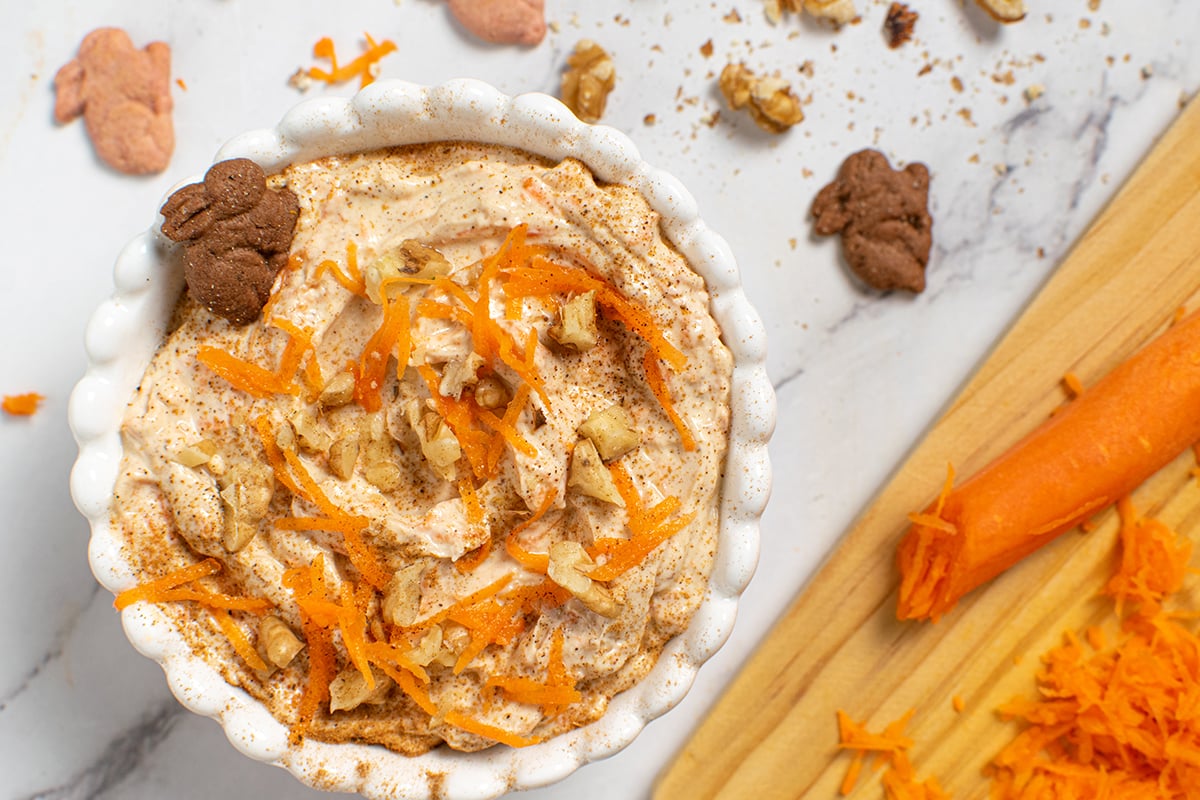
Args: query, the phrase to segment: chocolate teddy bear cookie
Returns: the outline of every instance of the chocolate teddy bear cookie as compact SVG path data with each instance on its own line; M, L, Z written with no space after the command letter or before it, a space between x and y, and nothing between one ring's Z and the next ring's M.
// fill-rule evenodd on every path
M868 285L881 290L902 289L919 294L925 287L925 271L932 244L932 219L927 206L930 178L926 165L918 163L909 164L904 170L893 170L882 153L868 149L851 154L840 167L837 178L818 193L812 205L816 233L822 235L841 234L843 252L852 271Z
M270 295L276 274L286 264L299 209L297 197L289 188L268 189L264 171L251 160L240 158L215 163L207 172L202 183L188 185L174 192L161 209L164 219L161 229L168 238L185 244L185 276L190 294L211 311L240 326L258 318Z

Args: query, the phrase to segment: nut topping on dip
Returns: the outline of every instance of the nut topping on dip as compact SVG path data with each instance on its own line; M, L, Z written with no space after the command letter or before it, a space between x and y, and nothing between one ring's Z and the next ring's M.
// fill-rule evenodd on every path
M376 743L410 755L444 744L459 750L535 743L599 718L612 697L647 675L665 642L685 628L705 591L716 545L719 493L728 432L732 359L711 316L704 283L662 236L658 216L635 190L601 185L574 159L554 164L515 150L472 144L433 144L327 159L293 166L270 180L296 194L300 210L288 259L257 322L237 327L184 294L170 333L148 368L126 415L114 517L141 569L138 587L118 596L118 604L158 602L196 651L288 726L294 738Z

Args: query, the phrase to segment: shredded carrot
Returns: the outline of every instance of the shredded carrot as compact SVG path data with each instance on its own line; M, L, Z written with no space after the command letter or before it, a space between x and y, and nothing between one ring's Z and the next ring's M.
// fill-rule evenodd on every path
M447 723L466 731L491 740L517 748L533 745L541 741L540 737L526 737L511 733L501 728L487 724L459 712L451 711L446 714L444 718Z
M154 602L192 601L211 609L246 611L258 615L265 614L273 608L273 604L267 599L258 597L234 596L209 591L200 587L193 588L179 587L159 591L155 593Z
M408 298L404 294L390 300L385 292L383 303L384 314L380 328L373 334L362 352L355 371L355 400L368 412L378 411L382 403L381 394L388 361L394 350L398 351L398 369L403 372L403 364L407 364L410 347L410 315Z
M686 527L695 517L695 512L671 519L667 518L681 507L677 497L668 497L651 509L645 509L630 476L618 460L609 465L610 473L625 504L631 536L627 539L607 538L598 540L588 551L593 558L604 556L606 560L588 574L592 579L603 582L615 579L639 564L662 543Z
M305 601L319 598L324 600L324 556L319 554L308 568L287 569L281 582L295 594L300 611L302 628L309 660L309 668L301 695L298 711L299 722L292 728L290 737L294 743L303 737L319 708L329 700L330 694L329 686L337 672L336 652L334 648L331 632L312 617L306 607Z
M339 66L332 40L328 37L321 38L313 47L313 57L320 59L327 59L330 63L329 72L316 67L310 68L308 74L311 78L329 83L340 83L360 77L360 87L364 87L373 82L376 62L397 49L395 43L388 39L378 43L368 34L364 34L368 46L365 52L346 65Z
M299 394L299 387L292 383L287 382L276 373L257 365L239 358L219 348L205 345L198 348L197 360L237 389L245 392L256 398L266 398L276 394Z
M476 477L482 479L489 477L487 470L489 436L476 428L469 401L444 396L440 393L437 375L429 364L419 364L416 370L425 383L438 413L454 434Z
M946 496L937 517L953 525L954 535L938 526L915 521L898 546L897 558L902 578L896 615L901 619L937 619L954 607L963 595L995 577L1043 545L1127 494L1167 463L1200 439L1200 368L1200 314L1194 314L1171 327L1003 454Z
M997 800L1021 800L1039 797L1089 798L1192 798L1200 778L1200 636L1181 623L1182 614L1163 610L1163 601L1180 588L1191 554L1191 543L1156 520L1142 519L1126 499L1119 503L1122 559L1105 592L1113 597L1118 618L1125 600L1135 600L1135 609L1123 620L1121 637L1109 647L1101 630L1093 625L1084 631L1087 647L1071 631L1064 632L1063 643L1043 655L1036 698L1015 698L998 709L1003 717L1020 721L1022 729L990 762L991 797Z
M658 358L679 371L686 363L686 355L668 340L648 310L629 300L611 284L581 267L570 267L552 262L543 257L534 256L528 265L514 270L505 285L505 291L511 297L581 294L595 290L598 305L645 341Z
M696 450L696 444L693 434L674 406L668 385L659 367L657 358L653 351L648 350L643 360L643 367L648 385L666 414L678 432L683 448L688 451Z
M466 574L472 572L476 569L487 559L491 552L492 546L490 539L481 545L465 554L456 561L453 562L457 570L461 573Z
M695 516L694 512L661 523L645 533L625 540L609 539L602 541L619 543L606 551L608 558L606 562L592 570L588 575L594 580L603 582L613 580L639 564L654 550L661 544L691 523Z
M186 92L188 88L186 82L181 78L176 78L176 84L181 90Z
M1069 397L1072 399L1079 397L1085 391L1082 383L1076 374L1072 372L1068 372L1063 375L1062 381Z
M532 553L524 549L518 541L519 534L538 521L549 511L557 497L553 491L547 491L538 509L528 518L512 528L506 538L505 545L507 553L527 570L544 574L548 571L549 555L544 553Z
M217 608L210 608L209 612L222 632L230 642L234 649L247 665L253 669L262 671L267 669L267 665L256 651L240 628L225 609Z
M952 698L952 707L957 713L961 713L965 708L965 699L960 695L954 695Z
M5 395L0 403L0 407L6 414L17 416L30 416L36 413L41 402L46 398L42 395L34 392L14 395Z
M1137 513L1127 495L1117 502L1117 506L1121 524L1120 533L1122 557L1119 569L1105 587L1105 592L1115 600L1118 616L1122 613L1126 602L1133 600L1145 610L1158 608L1165 596L1177 592L1183 585L1192 551L1192 542L1177 538L1173 531L1159 520L1142 518Z
M499 688L509 699L526 704L542 706L545 713L549 715L557 714L567 706L579 702L583 697L576 687L576 681L571 677L562 660L564 641L562 627L554 629L548 651L544 682L521 676L490 676L485 683L485 688Z
M221 570L222 564L215 558L207 558L202 561L173 571L159 578L148 581L118 594L114 601L114 607L119 611L136 602L144 600L154 602L160 593L192 582L200 578L215 574Z
M839 735L839 749L853 751L854 756L840 787L840 794L847 795L855 788L867 753L872 753L883 758L888 766L881 779L888 800L949 800L949 796L941 788L935 778L919 781L907 754L914 742L903 733L915 710L911 710L899 719L888 724L881 733L871 733L864 724L853 720L845 711L838 709L837 716Z

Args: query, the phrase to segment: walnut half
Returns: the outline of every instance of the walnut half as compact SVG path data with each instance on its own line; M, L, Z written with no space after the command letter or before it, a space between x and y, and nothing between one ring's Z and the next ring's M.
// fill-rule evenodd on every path
M998 21L1005 23L1010 23L1022 20L1027 15L1024 0L977 0L978 5L984 9L988 14Z
M774 134L782 133L804 119L799 100L792 92L789 84L777 77L759 77L743 64L730 63L722 71L718 81L720 90L733 110L745 109L760 128Z
M567 60L567 69L563 74L561 90L562 100L583 122L596 123L603 115L609 94L615 86L615 67L609 54L595 42L586 39L578 42L573 53Z

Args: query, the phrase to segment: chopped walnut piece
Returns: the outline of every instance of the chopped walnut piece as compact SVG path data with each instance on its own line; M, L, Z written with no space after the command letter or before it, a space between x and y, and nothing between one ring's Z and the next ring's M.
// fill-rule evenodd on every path
M892 2L885 19L884 29L889 47L895 49L911 39L914 27L919 15L905 4L898 2Z
M578 432L592 442L603 461L611 461L631 451L640 445L640 435L627 411L619 405L613 405L603 410L594 412L579 427Z
M765 13L768 20L771 24L777 24L782 18L785 13L799 13L803 10L815 17L832 21L840 25L851 22L858 15L852 0L765 0Z
M414 562L395 572L384 593L381 605L381 614L387 623L398 626L409 626L417 619L421 594L420 587L425 568L422 562Z
M853 0L803 0L804 10L813 16L840 24L848 23L854 20L857 15Z
M324 453L328 451L332 443L332 437L318 422L314 416L305 410L301 409L297 411L289 418L295 431L299 447L303 450L310 453Z
M1012 23L1022 20L1026 14L1026 10L1024 0L977 0L978 5L982 8L994 19L1003 23Z
M597 565L578 542L567 540L553 543L549 548L548 577L555 583L569 591L589 609L600 615L611 618L616 617L619 613L619 606L607 588L592 580L586 573Z
M580 120L591 123L597 122L603 115L609 94L615 86L615 67L609 54L595 42L586 39L578 42L573 53L567 60L568 67L562 78L561 93L563 102L573 111Z
M393 451L393 442L386 429L386 422L381 412L375 412L365 416L360 426L361 438L366 442L360 448L363 465L363 474L366 480L382 492L394 491L402 485L403 475L394 458Z
M408 658L421 667L427 666L435 660L443 650L443 631L441 626L435 624L428 629L416 646L407 653Z
M789 84L777 77L757 77L743 64L731 64L724 68L719 78L719 88L732 109L739 110L745 107L760 128L778 135L804 119L799 100L792 92Z
M495 375L486 375L478 380L474 390L474 397L477 404L482 408L493 410L507 406L512 396L510 389L502 379Z
M438 476L447 481L454 481L457 477L456 463L462 456L461 445L451 429L438 414L430 412L425 415L417 432L421 443L421 449L430 467Z
M368 298L378 304L382 303L381 287L385 282L402 278L428 279L449 274L451 264L440 251L415 239L403 240L394 250L383 253L367 266L364 272L364 281ZM396 281L395 285L389 286L389 297L393 297L404 289L403 281Z
M288 666L294 658L305 646L288 625L277 616L271 615L263 618L259 626L259 648L266 661L278 668L283 668Z
M350 435L336 440L330 445L328 453L328 462L330 471L341 480L348 480L353 475L359 452L359 439L357 435Z
M175 455L174 460L181 465L192 468L208 464L217 451L215 443L208 439L203 439L185 447Z
M270 469L262 464L247 461L234 464L219 480L223 488L220 495L226 507L224 518L225 526L222 543L228 552L238 552L252 540L258 528L258 522L266 516L274 493L274 477Z
M364 704L379 704L384 701L388 692L394 684L388 676L371 668L373 680L375 684L374 688L369 687L361 672L352 665L343 669L329 685L330 701L330 712L353 709Z
M567 485L583 494L624 508L624 501L617 488L611 473L605 466L593 441L585 438L576 443L571 456Z
M326 385L319 396L318 401L321 407L326 408L340 407L348 404L353 399L355 386L354 377L349 371L343 371L334 376Z
M479 382L478 371L485 363L484 357L473 351L464 358L451 361L445 365L439 385L439 391L442 396L460 399L465 387L475 385Z
M547 331L550 338L565 348L580 352L589 350L596 345L598 338L598 330L596 322L596 291L592 290L585 293L577 295L562 305L558 322Z

